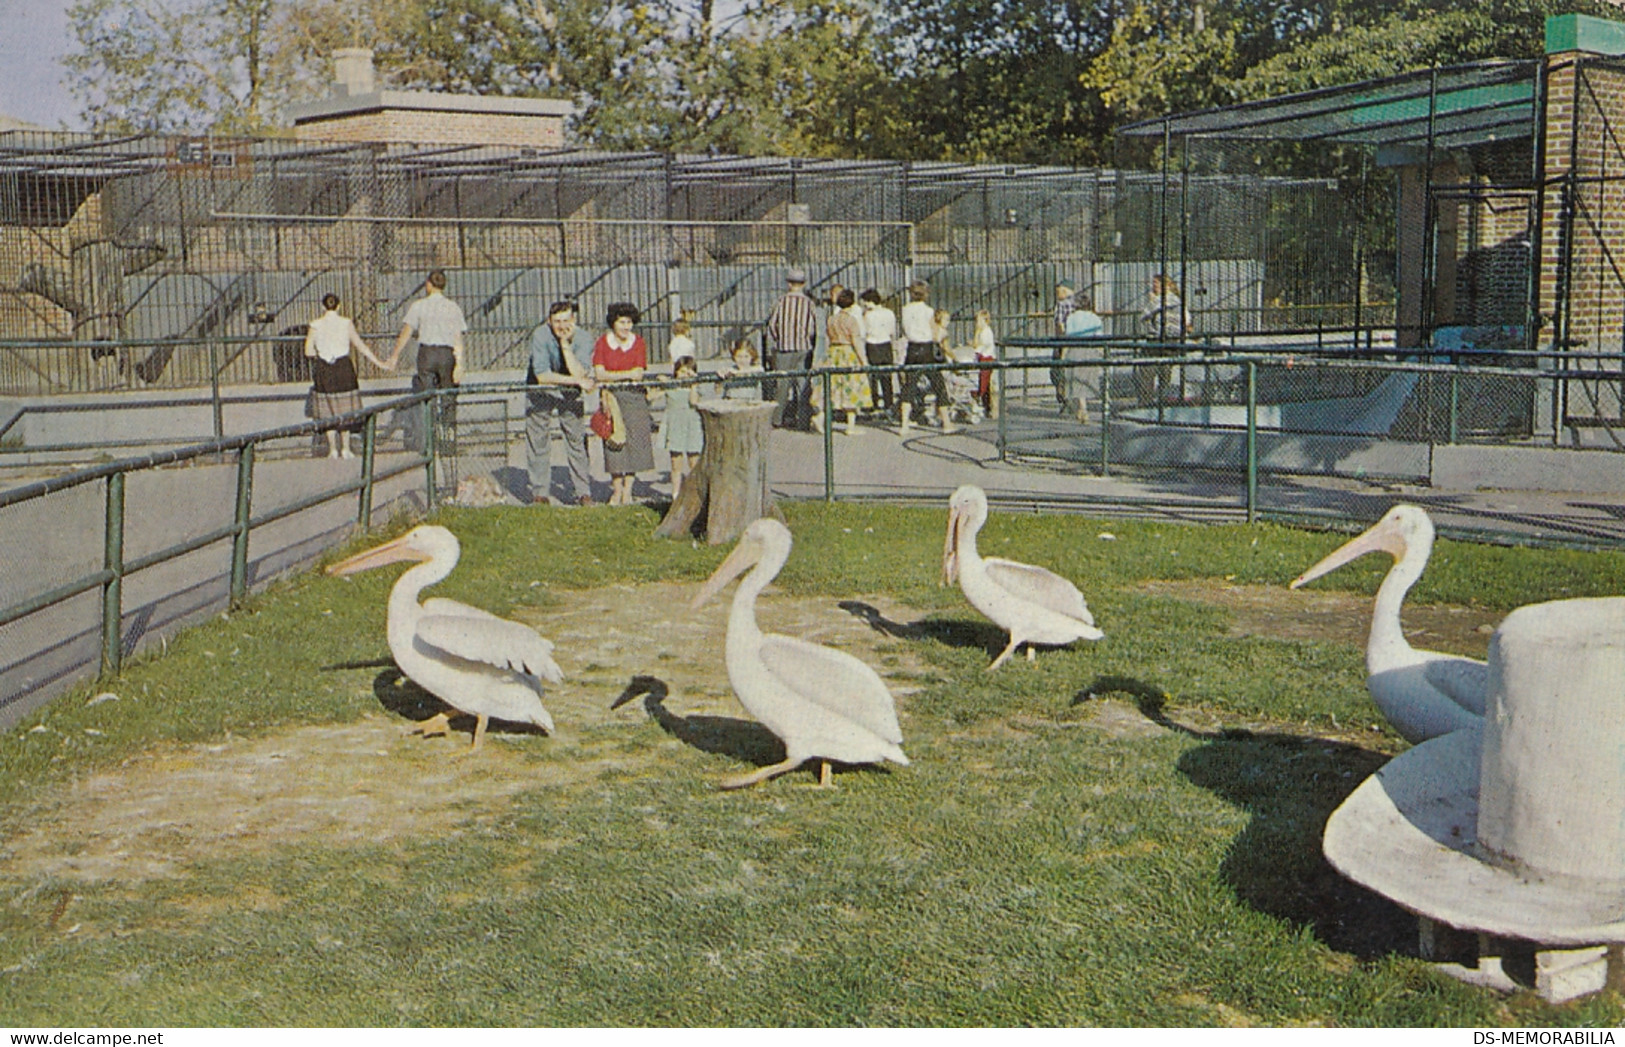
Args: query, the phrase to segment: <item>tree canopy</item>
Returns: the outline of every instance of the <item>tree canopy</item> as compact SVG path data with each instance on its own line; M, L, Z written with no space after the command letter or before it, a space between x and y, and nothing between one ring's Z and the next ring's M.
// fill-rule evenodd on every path
M995 162L1109 163L1113 129L1126 121L1461 61L1539 55L1546 16L1570 11L1607 16L1614 9L1600 0L907 0L421 0L75 0L68 13L79 47L65 59L84 119L95 129L274 134L284 129L287 106L328 92L330 52L345 45L373 47L382 81L397 87L568 99L576 105L575 140L615 148Z

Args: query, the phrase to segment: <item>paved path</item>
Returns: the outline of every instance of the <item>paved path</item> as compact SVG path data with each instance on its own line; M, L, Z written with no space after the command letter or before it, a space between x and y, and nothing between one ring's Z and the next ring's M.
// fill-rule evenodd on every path
M935 429L913 430L905 440L892 429L865 428L854 438L840 433L833 438L836 497L943 502L959 484L977 483L997 501L1116 515L1154 516L1173 520L1245 520L1245 477L1241 470L1168 470L1156 475L1098 475L1098 432L1075 427L1070 460L999 460L995 425L986 423L947 436ZM1264 477L1257 498L1262 511L1286 517L1373 521L1401 500L1427 507L1442 531L1538 542L1625 545L1625 491L1606 495L1521 491L1445 491L1423 486L1373 483L1331 478ZM824 497L823 438L816 434L776 431L770 475L776 491L790 498Z

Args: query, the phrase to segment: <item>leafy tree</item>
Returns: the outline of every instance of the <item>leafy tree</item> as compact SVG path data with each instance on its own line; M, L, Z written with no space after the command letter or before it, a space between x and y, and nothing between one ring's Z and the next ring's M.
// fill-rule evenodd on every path
M885 26L888 67L896 71L895 89L888 99L895 108L873 145L876 154L903 158L1080 163L1099 159L1108 127L1098 95L1078 79L1109 36L1112 23L1122 12L1116 0L917 0L898 11Z
M1575 12L1603 17L1618 13L1609 5L1581 0L1490 0L1481 4L1412 1L1395 10L1390 6L1365 4L1341 11L1336 30L1306 35L1250 68L1236 88L1241 97L1258 98L1381 77L1415 69L1494 58L1535 58L1543 54L1545 18L1553 14Z
M266 78L273 0L209 0L192 7L172 9L154 0L78 0L67 10L69 22L83 49L63 59L70 73L70 91L84 104L82 115L94 130L216 130L229 133L259 133L271 126L266 107Z
M1241 71L1235 29L1222 30L1193 21L1181 26L1167 11L1142 3L1116 22L1109 41L1080 76L1080 83L1096 90L1113 123L1129 122L1173 112L1205 108L1229 102L1234 94L1234 84Z
M343 46L371 46L384 82L406 88L566 98L576 104L575 138L604 147L996 162L1111 163L1114 127L1125 121L1476 58L1538 55L1545 15L1561 9L1608 14L1601 0L911 0L898 6L859 0L190 0L74 0L68 14L80 48L65 60L87 121L96 129L274 133L285 106L327 93L331 51Z

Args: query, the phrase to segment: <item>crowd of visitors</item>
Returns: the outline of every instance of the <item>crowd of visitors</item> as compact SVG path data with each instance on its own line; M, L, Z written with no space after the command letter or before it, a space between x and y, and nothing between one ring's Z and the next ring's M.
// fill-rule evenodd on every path
M817 301L807 292L808 274L798 266L785 272L786 289L763 324L761 355L750 337L736 339L729 366L702 382L695 333L687 313L670 325L670 375L651 372L648 345L637 329L642 315L634 303L612 303L596 338L583 329L575 302L555 301L529 337L525 431L528 499L586 505L593 500L588 440L595 435L602 441L604 468L610 478L608 504L631 504L636 476L656 469L656 450L664 451L674 499L703 452L704 434L698 405L705 396L772 400L774 425L823 431L825 385L795 374L817 365L854 371L828 376L829 412L848 436L860 434L859 416L895 426L900 435L927 423L954 432L956 411L975 419L997 415L997 371L991 366L950 374L934 369L905 374L861 373L858 368L966 362L990 364L1000 357L991 312L977 309L971 343L956 350L949 343L950 313L931 307L929 285L917 280L906 288L907 303L895 313L877 288L857 290L835 284ZM326 421L360 410L359 389L351 351L390 371L414 337L418 344L412 390L454 387L463 376L467 319L446 292L447 274L438 269L428 274L419 297L408 306L390 359L373 354L331 293L323 298L324 313L307 327L304 353L311 365L310 415ZM1174 281L1157 273L1138 318L1139 333L1156 344L1185 340L1193 322ZM1106 325L1087 292L1061 280L1055 290L1052 334L1076 338L1103 335ZM1087 422L1089 400L1100 396L1098 371L1056 366L1051 379L1060 411ZM552 497L552 445L556 435L564 444L569 479L561 500ZM1136 369L1135 380L1144 397L1153 397L1170 380L1165 367ZM423 450L422 411L413 409L399 418L408 449ZM327 431L329 456L351 456L344 431ZM1062 346L1053 353L1057 360L1084 360L1088 346ZM662 407L658 439L651 404Z

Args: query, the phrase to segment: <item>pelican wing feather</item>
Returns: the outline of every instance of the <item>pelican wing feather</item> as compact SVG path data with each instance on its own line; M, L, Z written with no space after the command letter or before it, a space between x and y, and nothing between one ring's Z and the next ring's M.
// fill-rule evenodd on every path
M440 616L455 616L494 621L507 621L498 616L479 608L446 598L432 598L422 602L423 613L427 615Z
M561 682L564 675L552 657L553 644L528 626L480 612L473 614L426 614L418 619L415 634L419 640L456 657L528 674L553 683ZM453 601L437 600L429 602L444 605ZM465 605L456 605L466 611L477 611Z
M989 579L1005 591L1054 612L1076 618L1091 626L1095 624L1081 592L1068 580L1044 568L999 558L984 559Z
M869 665L847 653L783 635L769 634L762 637L760 661L776 680L808 702L851 721L885 741L900 745L902 738L893 698L882 679Z
M1444 656L1425 662L1423 669L1424 679L1462 708L1479 716L1483 715L1489 687L1488 666L1482 662L1456 656Z

